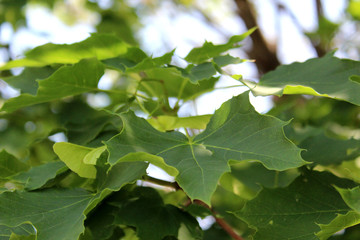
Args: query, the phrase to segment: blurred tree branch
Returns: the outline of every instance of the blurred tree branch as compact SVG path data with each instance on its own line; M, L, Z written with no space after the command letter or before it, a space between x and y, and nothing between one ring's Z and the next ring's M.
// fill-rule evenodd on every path
M256 65L260 74L263 74L269 71L273 70L280 65L276 52L276 47L273 49L270 48L263 35L259 29L252 34L250 36L253 42L253 46L248 52L249 57L256 60ZM247 28L249 29L253 27L258 26L254 12L251 5L248 0L235 0L238 10L238 14L243 20Z

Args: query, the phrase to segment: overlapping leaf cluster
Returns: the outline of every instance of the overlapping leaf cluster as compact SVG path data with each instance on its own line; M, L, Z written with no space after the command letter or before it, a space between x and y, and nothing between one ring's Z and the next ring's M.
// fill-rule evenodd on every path
M179 117L177 113L184 103L212 90L223 73L222 67L244 61L226 54L253 31L244 34L232 37L226 44L218 45L206 42L202 47L193 49L184 59L189 63L185 68L172 64L173 51L157 58L149 57L139 48L131 46L115 36L94 34L84 41L70 45L47 44L29 51L24 58L8 62L1 70L24 67L21 74L3 79L10 85L20 90L20 95L2 102L0 120L7 125L0 133L0 236L4 239L151 239L211 239L216 236L225 240L229 236L215 224L208 230L201 229L195 217L212 216L225 219L237 233L256 239L327 239L340 230L357 225L360 221L358 198L359 193L356 158L360 156L359 128L359 62L339 59L331 55L282 67L263 76L259 83L242 80L257 95L311 94L317 97L287 96L275 100L274 108L266 115L258 114L249 102L249 92L238 95L225 102L213 115ZM173 177L174 182L156 179L146 174L149 164L157 166ZM107 97L109 104L100 110L92 107L90 96L99 95ZM116 75L115 82L109 89L99 88L99 82L109 74ZM60 132L67 140L53 144L49 136ZM149 182L172 187L171 191L153 187L139 187ZM200 129L199 134L191 134L187 129ZM177 102L169 104L174 97Z

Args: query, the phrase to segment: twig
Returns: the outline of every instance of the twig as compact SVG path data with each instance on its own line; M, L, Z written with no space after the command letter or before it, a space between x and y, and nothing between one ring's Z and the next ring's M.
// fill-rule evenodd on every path
M210 207L205 203L202 201L198 200L194 200L194 204L195 203L199 205L203 206L207 208L211 211L214 218L218 225L225 231L235 240L245 240L240 236L239 236L227 222L222 218L218 217L216 212Z

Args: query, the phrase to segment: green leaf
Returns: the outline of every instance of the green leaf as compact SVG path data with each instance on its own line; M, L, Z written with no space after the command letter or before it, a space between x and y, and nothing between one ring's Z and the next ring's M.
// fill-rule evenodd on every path
M289 65L284 65L279 67L275 70L268 73L263 76L258 84L245 81L255 95L276 95L280 96L284 94L306 94L318 96L324 96L341 100L344 100L357 105L360 105L360 83L351 79L353 78L357 79L356 75L360 75L360 62L347 59L340 59L333 56L333 53L330 53L321 58L311 59L303 63L293 63Z
M3 79L9 84L9 85L13 87L21 90L21 93L27 93L32 95L36 95L36 92L38 88L38 83L36 80L48 78L55 70L50 67L44 67L42 68L25 68L19 75Z
M174 53L174 50L161 56L156 58L148 57L143 51L138 48L130 48L127 53L118 57L104 60L102 62L107 66L114 69L129 73L136 72L140 72L148 69L160 67L171 63L171 60Z
M359 21L360 19L360 2L356 0L350 0L348 5L347 10L349 13L355 20Z
M79 101L72 101L64 106L60 114L64 127L66 130L66 135L69 142L81 145L87 145L99 135L103 131L107 128L113 127L117 132L121 129L122 123L118 116L115 116L105 111L99 111L94 109L90 107L86 103Z
M77 239L84 229L83 224L85 217L83 213L93 195L81 189L50 189L46 190L33 192L21 192L17 191L13 192L5 192L0 195L0 225L13 226L17 226L26 222L31 222L37 230L38 240L58 240Z
M10 68L27 66L32 67L40 67L56 63L69 64L73 64L78 62L82 59L89 58L96 58L101 60L118 56L127 53L128 45L114 35L93 34L84 41L68 45L69 44L63 44L61 45L49 43L35 48L25 54L25 58L12 61L1 67L0 70L10 69Z
M186 73L183 72L183 76L184 75L189 78L192 83L198 83L198 81L209 79L218 72L217 71L217 70L212 63L208 62L206 62L195 66L189 65L186 69Z
M162 239L167 236L172 236L177 238L180 230L183 225L186 228L190 234L195 239L201 239L201 231L195 218L172 205L164 204L161 197L159 195L153 188L137 188L128 196L123 196L116 198L122 200L116 201L110 199L112 205L118 206L117 214L115 217L115 224L123 224L136 227L137 229L137 235L140 239L155 240Z
M157 116L147 120L153 127L160 131L165 131L172 130L180 128L203 129L205 129L206 125L211 117L211 115L203 115L187 117L180 117L163 115L161 116Z
M64 162L73 172L77 173L80 177L89 178L96 178L96 170L95 166L93 166L99 156L99 150L102 151L106 150L102 148L98 149L89 148L69 143L65 142L59 142L54 144L53 148L55 153L59 156L60 160ZM85 161L86 158L86 163Z
M62 173L67 170L67 168L63 162L59 161L55 162L51 162L38 166L32 167L29 171L18 174L10 178L13 180L24 183L24 188L27 190L34 190L39 188L46 184L48 181L56 177L57 175Z
M256 28L253 28L241 35L236 35L231 37L227 43L219 45L214 45L213 43L209 42L205 42L202 47L192 49L190 52L185 58L186 61L197 64L201 63L211 58L219 56L220 54L229 50L233 48L236 48L240 46L236 44L243 40L256 30Z
M52 75L49 78L39 81L39 87L36 96L26 93L14 98L12 98L6 101L1 109L2 111L10 112L18 109L24 107L36 104L50 101L63 98L64 97L77 95L86 92L96 90L98 82L104 71L103 65L95 59L85 59L72 66L65 66L60 68Z
M23 172L28 170L30 166L20 161L6 151L4 150L3 149L0 153L0 178L5 178L16 174L20 172Z
M327 239L340 230L343 229L356 225L360 223L360 214L356 212L351 211L344 215L339 214L333 221L328 224L319 224L321 231L315 234L319 237L319 239L323 240Z
M339 164L343 161L352 160L360 155L360 140L351 139L347 140L341 140L328 137L324 134L320 134L313 137L310 137L303 141L299 146L307 151L302 152L302 157L307 161L312 162L315 164L327 165L334 164Z
M326 172L321 173L317 172L308 172L297 178L292 184L285 188L269 189L265 188L260 192L256 198L248 202L242 210L234 213L241 219L247 222L251 227L255 228L257 232L254 238L263 240L270 239L319 239L314 235L321 230L320 224L328 224L336 218L340 214L346 214L352 210L348 207L339 194L331 185L336 185L342 187L350 187L354 186L354 182L347 180L338 178ZM337 231L342 230L338 226Z
M357 212L360 213L360 188L358 185L357 187L350 189L343 189L339 187L336 188L336 189L340 194L341 196L348 206Z
M227 54L227 55L215 57L213 59L214 62L217 66L222 67L232 64L236 64L241 63L247 61L236 57L230 56L232 55Z
M100 202L106 197L113 192L118 191L124 186L129 183L133 183L137 180L142 178L146 174L146 170L148 166L148 163L142 162L119 162L111 166L108 165L106 161L108 156L104 153L99 159L97 165L97 194L93 198L91 202L85 212L87 213L91 211Z
M32 224L28 223L23 223L19 225L14 227L4 226L6 225L0 225L0 240L36 240L36 230Z
M287 124L273 117L258 114L250 104L248 97L248 93L244 93L226 102L214 114L204 132L192 139L178 132L170 132L166 133L160 132L151 127L145 120L137 117L131 112L119 114L123 121L124 127L121 133L106 142L109 153L109 163L114 164L130 153L137 152L145 152L163 158L166 164L177 169L179 173L176 177L176 180L190 198L202 200L209 203L218 181L222 174L230 170L228 160L256 160L265 165L268 169L281 170L298 167L307 163L300 158L300 150L284 136L283 127Z

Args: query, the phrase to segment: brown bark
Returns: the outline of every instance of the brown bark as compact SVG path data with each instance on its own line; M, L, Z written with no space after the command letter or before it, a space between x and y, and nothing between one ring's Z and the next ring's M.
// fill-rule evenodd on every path
M276 55L276 51L270 48L260 30L258 28L255 32L250 35L253 43L253 47L248 52L249 58L255 59L255 63L258 69L259 74L263 74L274 69L281 64L280 63ZM257 26L257 23L255 15L251 5L248 0L235 0L238 10L238 14L243 20L247 28L249 29Z

